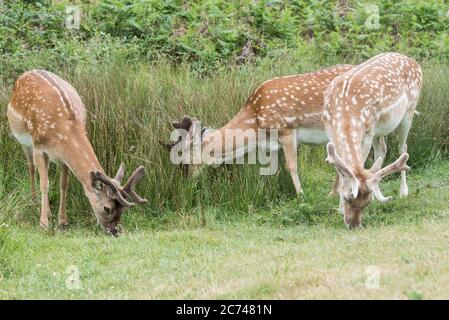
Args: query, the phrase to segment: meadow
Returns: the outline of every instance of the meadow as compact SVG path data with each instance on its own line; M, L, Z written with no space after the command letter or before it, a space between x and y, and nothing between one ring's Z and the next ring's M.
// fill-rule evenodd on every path
M377 0L380 17L378 29L368 30L366 6L358 1L282 1L223 1L202 0L193 2L156 0L134 1L70 1L83 9L80 29L63 28L67 1L3 1L0 6L0 299L61 299L175 298L314 299L432 299L449 297L448 231L449 215L449 99L448 33L449 19L446 1ZM189 115L200 119L205 126L217 128L229 121L244 104L249 95L261 82L276 76L307 72L338 63L358 63L383 51L398 51L416 58L424 71L424 85L408 141L410 171L408 181L410 192L407 198L399 199L399 175L392 175L380 184L385 196L392 195L394 200L385 204L374 201L364 210L363 229L347 230L337 209L339 199L326 197L336 173L325 161L324 146L300 145L299 150L299 173L306 198L297 198L281 154L279 173L272 176L259 176L258 165L230 165L208 168L196 179L186 180L159 142L168 142L172 121ZM6 110L14 82L21 72L34 68L48 69L69 81L79 93L87 109L87 131L97 155L107 174L113 175L121 162L125 162L128 174L139 165L144 165L148 172L136 190L150 202L127 211L122 220L123 233L117 238L106 235L97 224L80 184L71 176L67 204L70 228L62 231L55 226L59 200L59 173L57 165L51 165L50 182L51 227L45 231L39 227L39 204L32 200L26 162L19 145L11 135L6 117ZM398 157L396 137L387 138L387 164Z
M417 298L447 297L447 254L447 224L449 217L449 162L447 157L448 133L447 125L449 93L447 81L449 68L442 65L424 65L425 83L409 141L410 164L412 168L409 179L410 195L403 200L398 197L399 182L396 175L382 185L385 194L395 196L389 204L372 203L364 214L364 230L347 231L337 210L337 199L327 197L334 175L333 169L324 163L324 147L303 145L299 149L299 170L306 194L305 201L296 197L289 175L283 168L275 176L259 176L257 165L230 165L207 169L197 180L184 180L178 167L170 163L167 152L160 146L159 140L168 141L172 121L188 114L201 119L206 126L218 127L226 123L240 108L253 88L265 79L278 75L311 71L321 66L305 62L301 65L266 63L200 77L186 67L173 68L168 65L133 65L121 64L91 68L78 68L72 73L62 73L78 90L88 109L88 132L98 156L106 171L112 174L122 160L130 169L142 164L147 167L147 174L137 190L150 201L126 213L122 222L124 232L118 240L105 235L96 223L79 183L72 177L68 199L70 230L58 230L54 223L48 232L38 228L38 204L32 202L25 160L19 146L10 134L5 114L11 88L11 81L2 78L1 95L1 146L0 198L1 208L0 249L2 277L0 292L2 298ZM57 166L52 165L50 199L55 220L59 198ZM370 265L380 269L380 289L367 289L365 283ZM72 265L79 269L82 288L72 289L65 284ZM390 162L398 153L393 136L388 139Z

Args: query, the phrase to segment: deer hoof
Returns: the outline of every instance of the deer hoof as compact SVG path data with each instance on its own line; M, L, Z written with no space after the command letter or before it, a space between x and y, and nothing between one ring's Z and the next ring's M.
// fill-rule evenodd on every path
M401 187L400 192L400 198L404 198L404 197L408 196L409 190L408 192L408 188L406 185L405 187Z
M41 221L40 220L39 225L43 230L49 230L49 225L47 220L47 222Z
M299 201L304 202L305 200L305 195L302 189L298 192L297 191L296 197L297 197Z

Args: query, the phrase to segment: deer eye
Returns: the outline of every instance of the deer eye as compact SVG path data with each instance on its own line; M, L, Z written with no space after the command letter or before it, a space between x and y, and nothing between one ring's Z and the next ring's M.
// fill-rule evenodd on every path
M111 212L111 208L105 206L104 209L104 211L108 214L112 213Z

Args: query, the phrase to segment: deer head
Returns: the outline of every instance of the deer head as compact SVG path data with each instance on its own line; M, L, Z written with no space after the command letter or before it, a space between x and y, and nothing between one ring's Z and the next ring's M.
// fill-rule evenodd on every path
M334 144L330 141L327 145L327 155L326 162L334 166L339 175L340 179L339 191L340 195L340 207L344 216L344 221L347 227L352 228L361 226L362 220L362 211L372 200L373 196L381 202L386 202L392 199L392 196L386 197L381 193L379 186L379 182L385 177L393 173L410 169L406 164L409 157L408 153L404 152L395 162L381 169L382 158L377 159L373 165L369 170L364 170L355 174L351 168L345 164L343 160L336 154Z
M173 128L179 130L183 130L183 133L176 142L168 143L159 142L168 152L182 152L182 160L180 166L185 177L191 177L195 176L199 173L202 166L200 158L199 163L192 160L192 148L194 144L201 144L203 135L208 128L201 128L201 124L199 120L185 115L180 122L174 121L172 124Z
M109 177L100 171L90 171L90 177L91 185L94 192L89 198L95 214L100 224L104 227L106 231L116 236L118 232L117 226L125 209L133 207L136 204L143 204L148 201L140 197L132 188L141 180L145 173L145 168L141 166L137 168L124 185L121 184L124 176L125 167L122 162L117 173L113 179Z

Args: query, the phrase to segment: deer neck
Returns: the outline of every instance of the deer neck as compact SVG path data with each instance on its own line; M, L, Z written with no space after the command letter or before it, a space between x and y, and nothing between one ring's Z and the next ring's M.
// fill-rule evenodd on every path
M221 160L229 160L234 159L248 152L255 143L257 136L257 122L252 111L244 108L233 119L220 129L211 130L210 133L206 132L203 137L202 149L205 153L214 150L213 157L218 163Z
M91 194L93 190L90 179L90 171L99 171L104 172L98 160L91 144L85 134L78 135L72 136L65 141L63 149L63 153L70 156L62 157L65 163L80 182L82 185L86 194Z

